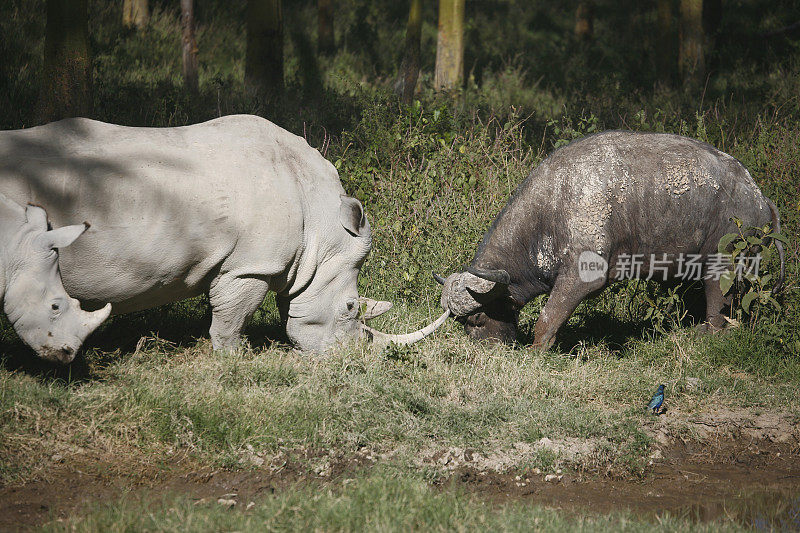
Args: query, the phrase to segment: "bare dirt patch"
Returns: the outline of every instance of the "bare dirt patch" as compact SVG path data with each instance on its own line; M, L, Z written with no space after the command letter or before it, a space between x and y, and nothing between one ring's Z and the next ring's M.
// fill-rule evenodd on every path
M772 517L776 514L765 507L783 505L794 509L795 517L800 511L800 457L791 446L765 442L745 444L735 441L723 441L711 447L698 443L676 446L669 454L651 465L643 479L626 479L595 475L584 475L567 472L557 475L522 471L498 472L490 470L480 470L467 466L456 470L453 476L441 482L442 487L460 486L493 502L524 501L561 509L604 513L627 509L639 514L655 516L667 513L685 515L702 520L709 520L734 513L746 524L760 512ZM766 498L778 499L759 508L753 508L751 499L762 500ZM800 528L799 521L793 527Z
M110 463L108 457L74 457L67 463L58 464L37 479L23 484L0 486L0 531L26 530L50 521L79 515L98 503L111 502L123 496L146 501L154 501L165 495L183 494L199 503L214 502L244 510L248 503L281 491L305 484L325 485L331 481L339 481L373 465L373 458L368 452L356 454L347 458L319 451L297 450L290 454L280 453L258 460L256 455L245 452L242 456L242 470L214 469L196 464L185 458L164 464L133 460L129 457Z
M592 473L526 471L519 469L506 469L504 463L449 450L431 459L452 467L453 475L441 482L442 487L460 486L493 502L524 501L570 511L607 513L626 509L642 515L654 517L668 513L704 521L725 517L748 526L766 526L789 530L800 530L800 432L797 418L788 414L721 409L688 417L676 413L660 418L650 431L654 439L653 452L645 475L640 479ZM515 446L518 458L542 446L560 453L568 462L591 455L594 447L590 441L580 442L573 439L549 441L544 439L532 446ZM505 459L509 457L507 453L493 455Z
M543 439L536 443L482 454L473 450L454 448L420 454L422 464L437 466L442 474L434 485L440 490L461 489L492 503L527 502L577 513L604 513L626 509L650 518L670 513L705 521L725 516L746 525L772 524L785 529L800 529L800 445L796 420L788 415L722 411L678 419L660 418L652 429L655 439L650 463L642 478L614 476L604 472L582 472L579 468L553 472L532 471L520 466L519 459L543 447L574 461L591 454L599 442L574 439ZM53 519L79 515L99 502L113 501L123 496L152 502L164 495L181 494L200 502L213 502L243 510L252 502L300 485L335 486L383 461L388 455L365 451L345 456L333 450L320 451L305 450L265 457L244 449L241 462L244 468L232 470L206 468L184 458L159 464L126 458L76 456L55 465L37 480L18 485L0 486L0 531L26 530Z

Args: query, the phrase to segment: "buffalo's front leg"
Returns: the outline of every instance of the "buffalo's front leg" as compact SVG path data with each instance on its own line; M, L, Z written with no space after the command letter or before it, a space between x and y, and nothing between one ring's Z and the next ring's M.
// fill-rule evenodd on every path
M209 294L210 303L212 307L212 320L210 330L210 334L214 350L234 350L239 347L242 332L244 327L266 296L269 287L268 282L262 279L245 277L237 277L231 274L222 274L212 282Z
M577 266L573 269L569 269L557 278L549 297L536 323L534 331L534 347L549 348L553 343L558 330L574 311L582 300L605 285L605 279L601 279L587 283L582 281L577 275Z

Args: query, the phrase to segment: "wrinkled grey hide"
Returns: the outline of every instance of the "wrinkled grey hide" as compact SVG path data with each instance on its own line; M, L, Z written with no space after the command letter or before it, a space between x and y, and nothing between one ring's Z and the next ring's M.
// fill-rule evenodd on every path
M471 337L514 342L519 311L531 299L543 293L551 293L535 327L535 345L550 346L557 331L582 300L617 278L620 254L644 254L640 277L648 277L650 255L666 259L670 278L678 274L678 254L701 254L705 274L710 253L715 255L720 237L737 229L731 219L736 215L747 225L762 226L770 222L779 230L779 215L773 203L765 198L741 162L705 143L675 135L610 131L578 140L551 154L520 184L483 239L468 269L437 280L444 285L441 305L463 323ZM717 281L705 280L707 329L716 330L725 325L722 312L726 302ZM581 280L579 265L581 253L596 254L608 265L609 269L595 279ZM784 270L783 247L777 243L781 261L781 284Z
M110 314L111 305L92 313L81 310L78 301L70 297L65 291L59 274L57 249L62 249L69 245L87 230L88 224L67 226L48 231L47 215L41 207L30 205L25 209L0 194L0 305L20 338L42 358L61 363L71 362L83 342Z
M18 202L44 204L56 225L69 220L92 220L92 231L61 255L62 282L69 293L92 307L111 301L114 315L146 309L208 292L212 308L211 338L215 349L237 347L244 325L270 289L275 292L289 339L302 350L321 350L341 340L363 335L401 342L412 342L429 333L430 328L411 336L387 337L360 326L357 275L371 247L371 230L360 202L345 195L335 168L304 140L259 117L242 115L224 117L197 125L172 128L130 128L84 119L68 119L35 128L0 132L0 191Z

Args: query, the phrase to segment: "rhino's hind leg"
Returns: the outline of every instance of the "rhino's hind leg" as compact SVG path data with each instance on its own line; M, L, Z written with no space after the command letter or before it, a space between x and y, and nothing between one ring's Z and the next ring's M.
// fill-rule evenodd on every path
M575 274L565 274L558 277L547 301L536 323L534 330L534 347L548 348L553 344L557 331L575 310L581 301L605 285L605 279L603 278L590 282L584 282ZM573 271L577 272L577 265Z
M230 274L223 274L213 280L209 293L209 298L212 309L212 320L210 330L210 334L214 350L234 350L239 347L243 328L264 299L268 291L268 281L262 279L237 277Z

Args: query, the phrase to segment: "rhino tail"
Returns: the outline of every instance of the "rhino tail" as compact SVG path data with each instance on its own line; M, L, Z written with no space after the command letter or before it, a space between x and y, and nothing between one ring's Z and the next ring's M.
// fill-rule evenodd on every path
M779 240L775 239L774 241L778 252L780 263L780 270L778 278L772 292L774 294L779 292L783 287L785 279L785 252L783 243ZM780 218L778 210L775 204L771 200L767 199L767 202L770 208L773 227L775 233L780 233Z

